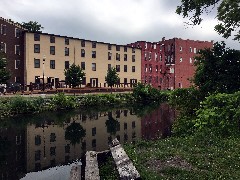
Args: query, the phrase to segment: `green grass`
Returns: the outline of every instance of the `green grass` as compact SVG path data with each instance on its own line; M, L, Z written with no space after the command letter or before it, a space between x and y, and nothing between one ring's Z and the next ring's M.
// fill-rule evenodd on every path
M196 136L184 137L173 137L166 139L154 141L140 141L135 144L128 144L124 146L124 148L138 170L142 178L147 180L162 179L192 179L190 180L199 179L240 179L240 142L240 137L231 137L223 138L212 135L203 137L195 135Z

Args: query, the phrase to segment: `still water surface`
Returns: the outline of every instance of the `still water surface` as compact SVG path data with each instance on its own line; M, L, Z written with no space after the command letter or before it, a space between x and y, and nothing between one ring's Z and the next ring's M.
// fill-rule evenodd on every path
M43 173L33 174L37 172L48 169L52 173L55 171L60 172L60 179L67 179L68 173L70 168L70 164L79 159L88 151L92 150L97 151L103 151L108 149L108 145L115 136L122 143L133 143L140 139L152 139L163 138L169 136L171 132L171 126L175 116L175 112L166 103L159 106L151 107L125 107L103 110L78 110L59 112L50 112L34 115L26 115L0 121L0 179L32 179L31 175L35 177L34 179L46 179ZM53 175L52 176L59 179L57 176Z

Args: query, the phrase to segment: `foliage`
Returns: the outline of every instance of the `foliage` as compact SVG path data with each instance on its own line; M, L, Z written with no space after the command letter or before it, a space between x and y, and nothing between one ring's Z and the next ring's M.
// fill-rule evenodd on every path
M232 49L225 48L225 42L220 43L216 42L212 50L206 49L200 52L200 56L196 58L198 60L196 64L197 67L193 82L194 81L195 85L199 88L200 92L206 96L210 94L215 92L226 93L230 93L238 91L240 88L240 52Z
M30 21L28 22L24 22L21 24L23 28L27 29L29 32L35 32L33 33L38 32L43 32L40 30L45 28L41 26L42 25L35 21Z
M11 79L10 78L10 73L6 68L7 64L7 60L6 59L3 55L3 54L0 53L0 84L6 84L7 80Z
M134 88L133 90L133 94L132 94L135 100L135 101L140 102L144 103L142 104L149 103L158 102L162 102L166 101L168 97L168 93L167 93L163 91L158 90L149 85L146 85L142 83L138 83Z
M226 38L230 37L235 31L235 36L234 40L240 40L240 30L239 32L240 21L239 17L240 15L239 0L228 0L230 1L222 0L200 0L196 1L185 0L181 0L182 4L181 5L177 7L176 12L177 14L181 15L181 13L184 18L190 16L190 21L191 21L193 25L199 25L202 21L201 15L205 12L207 14L213 10L214 10L215 6L219 6L217 8L217 13L216 17L219 23L215 26L215 30L225 38Z
M119 128L120 130L120 125L119 121L118 121L112 117L112 114L108 114L108 118L105 123L105 124L107 128L107 132L111 134L111 135L115 135L118 130Z
M54 96L51 102L52 103L54 108L57 109L72 109L76 107L77 106L76 101L76 97L74 96L65 96L64 93L58 93L58 94Z
M183 114L187 114L188 115L194 114L194 113L199 106L200 105L200 101L204 98L203 97L199 90L195 88L191 87L192 88L178 89L177 89L171 92L169 96L169 104L173 106Z
M194 119L195 127L198 128L199 130L203 130L208 128L217 133L223 135L228 135L239 134L240 126L240 92L237 92L233 94L214 94L206 98L206 100L201 103L201 107L197 110L196 114L197 116L195 120Z
M111 68L109 68L107 72L107 75L105 76L105 80L107 83L111 88L111 94L112 92L112 87L119 82L120 79L117 73L115 68L113 67Z
M66 128L65 134L65 138L66 140L70 140L70 143L73 145L79 144L81 140L85 137L86 133L86 130L79 124L81 123L77 123L74 121L71 125Z
M82 84L83 78L84 76L85 78L85 74L82 69L79 65L72 64L69 69L66 69L65 68L64 73L66 80L66 84L71 85L72 85L73 88Z
M106 155L107 157L103 162L99 162L98 160L99 166L99 174L101 178L101 179L110 180L114 180L119 179L118 171L117 170L114 159L113 158L111 155Z

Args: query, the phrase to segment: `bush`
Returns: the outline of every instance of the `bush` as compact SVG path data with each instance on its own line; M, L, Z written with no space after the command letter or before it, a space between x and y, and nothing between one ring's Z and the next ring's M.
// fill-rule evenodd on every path
M233 94L229 94L221 93L212 95L208 97L207 97L205 101L201 102L200 109L196 111L196 118L195 121L194 119L195 127L200 130L208 128L210 128L218 133L222 134L223 135L228 135L236 133L236 132L239 133L240 123L240 92L237 92Z

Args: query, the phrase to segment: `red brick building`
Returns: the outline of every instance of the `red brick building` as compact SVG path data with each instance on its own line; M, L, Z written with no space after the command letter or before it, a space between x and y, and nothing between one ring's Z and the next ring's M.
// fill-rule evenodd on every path
M129 44L129 46L142 48L142 60L141 77L142 83L149 84L156 88L161 89L188 88L191 84L190 80L193 76L195 71L194 62L195 57L200 49L209 48L213 47L213 42L189 40L190 39L184 40L179 38L175 38L167 40L163 37L162 41L156 42L150 42L140 41L133 43Z
M24 81L24 35L22 27L17 23L12 22L14 21L4 19L4 18L0 17L0 50L5 56L7 60L7 66L6 68L10 71L11 75L9 82L23 83Z

